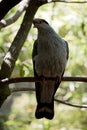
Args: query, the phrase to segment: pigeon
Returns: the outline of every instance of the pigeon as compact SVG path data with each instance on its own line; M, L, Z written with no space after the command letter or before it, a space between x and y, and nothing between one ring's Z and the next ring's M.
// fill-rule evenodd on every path
M36 18L33 20L33 24L36 29L37 27L38 34L37 38L34 43L33 46L32 56L34 75L35 77L40 78L40 76L43 80L39 82L35 82L36 98L37 102L37 106L35 114L35 116L37 119L46 118L50 120L53 119L54 115L54 97L57 90L61 82L61 80L63 76L68 59L69 55L69 50L67 41L66 41L59 36L55 31L49 24L46 20L38 18ZM49 80L45 80L45 78L49 78L49 77L58 79L55 81Z

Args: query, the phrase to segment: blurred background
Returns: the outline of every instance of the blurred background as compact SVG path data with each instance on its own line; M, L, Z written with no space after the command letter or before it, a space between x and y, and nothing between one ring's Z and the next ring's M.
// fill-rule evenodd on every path
M27 92L18 92L12 93L4 103L1 109L0 110L0 130L33 130L87 130L87 109L76 108L68 106L55 102L55 116L53 120L51 121L44 119L39 120L35 119L35 115L34 115L36 107L36 103L35 92L33 91L29 91ZM57 33L63 38L68 41L69 45L69 58L64 77L65 76L87 76L87 4L79 4L54 3L50 4L47 4L39 8L39 9L35 16L47 20ZM37 30L32 27L31 30L23 47L21 51L14 70L12 76L13 77L20 77L33 76L32 57L32 50L33 44L35 40L37 37ZM85 83L73 82L62 82L56 94L56 98L66 101L67 101L73 104L87 104L87 84ZM0 64L1 64L4 56L11 44L13 40L22 21L24 14L15 22L15 23L7 27L2 29L0 32ZM34 88L34 83L16 83L18 84L13 84L8 86L12 88L16 87L20 88L20 86L26 87L29 86L33 88ZM19 6L19 5L14 8L6 15L5 19L10 18L17 10Z

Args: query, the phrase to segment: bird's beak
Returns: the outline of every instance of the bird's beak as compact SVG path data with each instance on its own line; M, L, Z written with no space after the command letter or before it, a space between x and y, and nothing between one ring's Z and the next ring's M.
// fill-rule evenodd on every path
M35 28L36 27L36 23L34 19L33 21L33 27Z
M37 28L38 28L39 25L37 21L33 20L33 24L34 26L32 27Z

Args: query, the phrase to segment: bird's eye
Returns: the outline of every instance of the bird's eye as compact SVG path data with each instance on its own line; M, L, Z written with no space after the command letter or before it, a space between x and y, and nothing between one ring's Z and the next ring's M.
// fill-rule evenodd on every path
M43 21L39 21L39 24L43 23L41 22Z

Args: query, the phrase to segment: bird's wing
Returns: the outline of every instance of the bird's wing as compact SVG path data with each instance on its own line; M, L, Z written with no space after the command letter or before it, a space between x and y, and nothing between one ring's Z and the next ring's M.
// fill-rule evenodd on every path
M61 82L61 80L65 71L65 69L64 69L62 74L60 78L55 84L55 87L54 96ZM68 61L69 55L69 51L68 42L64 40L65 41L66 49L66 55L67 53L66 57L66 61Z
M69 51L68 42L66 41L65 40L66 46L67 57L66 57L68 61L69 55Z
M39 55L38 54L37 50L38 44L38 40L35 40L33 47L32 55L33 65L34 75L35 77L39 77L35 69L35 59L34 61L35 56ZM39 82L35 82L35 87L36 93L36 97L38 104L40 101L40 93L41 89L40 91L41 87L41 83Z
M38 75L35 69L35 60L34 59L37 54L38 54L37 49L38 44L38 40L35 40L33 47L32 56L33 64L34 76L37 77L38 77ZM39 99L39 90L40 82L35 82L36 93L36 97L38 97L37 100L40 100ZM38 102L39 101L37 101L37 102Z
M34 57L38 54L37 50L38 42L36 39L33 45L32 57L33 63L34 75L35 77L38 76L35 69L35 62Z

